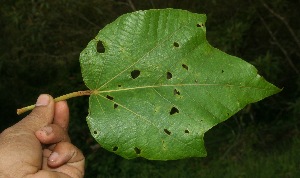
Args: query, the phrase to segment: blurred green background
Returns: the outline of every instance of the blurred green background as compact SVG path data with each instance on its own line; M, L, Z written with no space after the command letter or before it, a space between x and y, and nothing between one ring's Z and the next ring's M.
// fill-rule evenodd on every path
M142 159L126 160L103 149L94 141L90 134L85 120L88 108L88 97L80 97L68 101L71 112L70 135L75 145L81 149L86 157L86 177L273 177L300 177L300 140L299 136L300 98L300 0L272 0L268 1L256 0L159 0L18 0L7 0L0 5L0 110L1 114L0 125L1 131L22 119L25 115L17 116L15 109L34 103L40 93L48 93L54 96L58 96L71 92L86 89L81 77L79 61L79 54L91 39L95 37L99 30L122 14L139 10L158 8L177 8L184 9L194 12L207 14L208 20L206 24L208 41L214 46L228 53L239 57L251 63L257 67L261 75L280 88L284 88L282 92L257 103L249 105L231 118L210 130L205 136L206 146L208 153L207 158L195 158L173 161L149 161Z

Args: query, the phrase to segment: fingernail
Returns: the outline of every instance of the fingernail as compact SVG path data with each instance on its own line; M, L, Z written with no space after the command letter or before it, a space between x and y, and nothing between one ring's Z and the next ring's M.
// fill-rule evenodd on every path
M50 100L48 95L44 94L43 94L39 96L35 105L36 106L47 106L48 105Z
M52 152L52 153L48 159L52 162L58 161L57 160L59 156L60 155L56 152Z
M45 135L50 135L48 134L52 133L53 130L52 127L46 126L47 127L43 127L41 130L47 134Z

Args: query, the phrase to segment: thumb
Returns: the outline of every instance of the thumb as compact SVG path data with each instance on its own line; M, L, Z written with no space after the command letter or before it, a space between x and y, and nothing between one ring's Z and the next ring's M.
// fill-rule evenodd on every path
M51 123L52 123L54 115L54 102L53 97L47 94L41 94L38 98L34 108L32 112L17 124L18 125L22 127L28 128L34 132L47 125Z

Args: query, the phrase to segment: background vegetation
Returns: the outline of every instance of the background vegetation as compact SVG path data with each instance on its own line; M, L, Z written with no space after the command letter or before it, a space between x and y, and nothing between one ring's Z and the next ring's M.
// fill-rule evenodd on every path
M193 158L175 161L149 161L142 159L126 160L102 149L93 139L89 133L85 119L88 107L88 98L78 98L68 101L71 111L71 120L70 133L73 141L84 153L87 159L86 170L86 177L300 177L300 140L299 136L300 96L300 28L299 12L300 0L272 0L268 1L254 0L229 0L225 1L217 0L206 1L202 0L93 0L7 0L0 5L0 113L1 111L0 127L1 131L24 117L16 115L16 109L34 102L40 93L47 93L57 96L74 91L86 89L82 81L79 63L79 54L87 44L104 26L123 14L137 10L156 8L179 8L198 13L207 13L208 19L206 24L208 41L214 46L230 54L240 57L256 66L261 74L269 81L284 89L281 93L259 102L248 106L233 117L210 130L205 136L208 154L207 158Z

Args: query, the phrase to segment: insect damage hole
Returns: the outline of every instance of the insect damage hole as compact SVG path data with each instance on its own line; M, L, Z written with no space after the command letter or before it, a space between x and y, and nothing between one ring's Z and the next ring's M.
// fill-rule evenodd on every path
M118 146L114 146L113 149L113 151L117 151L118 150Z
M141 152L141 150L139 148L135 147L134 150L136 154L140 154Z
M114 109L118 108L119 105L115 103L114 105Z
M97 52L100 53L104 53L105 51L104 45L103 45L102 41L98 41L97 46Z
M171 135L171 133L168 129L164 129L164 132L169 135Z
M135 78L139 77L140 73L140 70L133 70L131 73L132 80L133 79L137 79Z
M179 111L176 107L172 107L169 113L171 114L169 115L172 115L178 113L179 113Z
M174 95L180 95L180 92L176 89L174 89Z
M114 100L115 99L111 96L107 95L106 98L110 100Z
M96 135L99 133L95 130L94 132L93 130L93 134Z
M166 76L168 80L172 78L172 73L168 72L167 71Z
M178 48L179 47L179 43L178 42L174 42L173 45L174 47Z
M204 24L203 23L199 23L198 22L197 27L204 27Z
M190 134L189 130L186 129L184 132L188 134L189 132Z
M186 64L182 64L182 67L187 70L188 70L188 66Z

